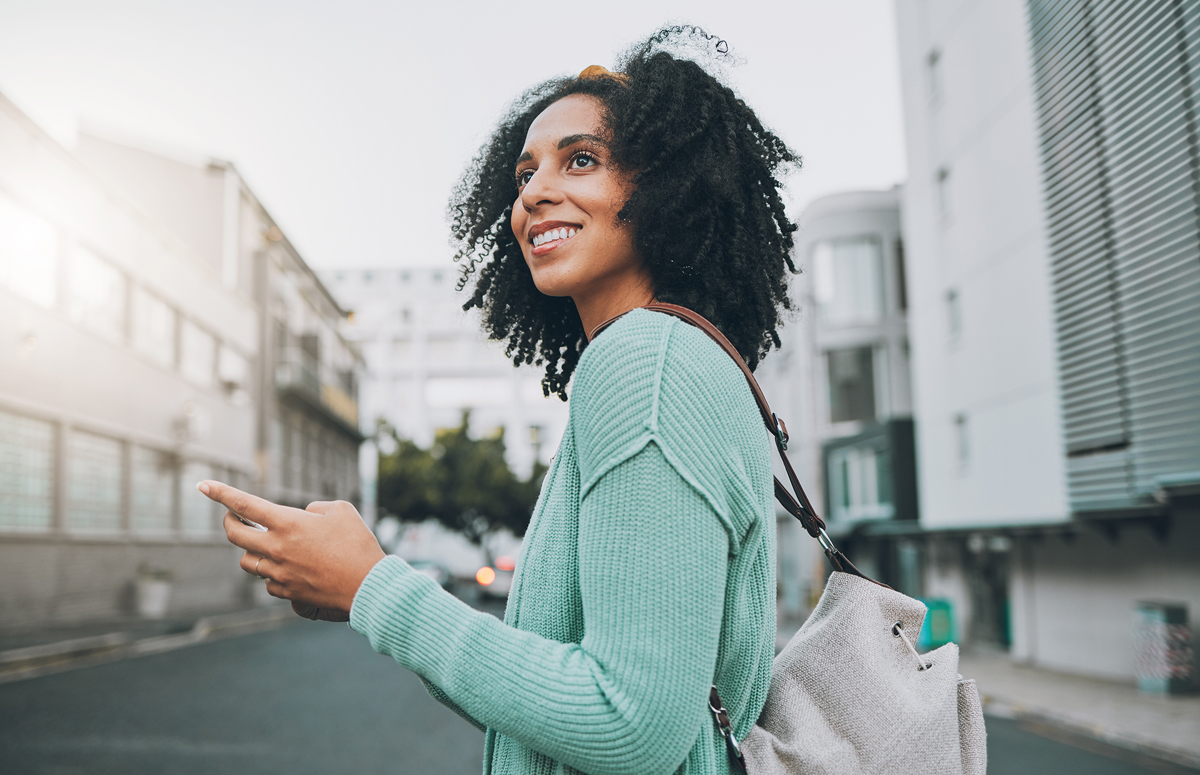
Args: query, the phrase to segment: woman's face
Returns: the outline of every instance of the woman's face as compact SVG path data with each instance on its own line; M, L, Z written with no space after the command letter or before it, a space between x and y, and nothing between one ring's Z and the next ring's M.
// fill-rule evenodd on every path
M603 126L602 105L598 98L573 94L555 102L532 122L515 169L520 194L512 210L511 225L538 290L550 296L572 296L587 326L586 306L601 312L614 304L621 305L628 298L636 305L651 285L633 243L632 227L616 218L632 191L631 183L612 166Z

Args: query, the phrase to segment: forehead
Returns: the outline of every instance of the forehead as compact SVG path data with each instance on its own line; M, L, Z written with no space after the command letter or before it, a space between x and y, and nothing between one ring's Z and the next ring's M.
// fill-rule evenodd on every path
M601 135L603 115L602 104L598 98L587 95L576 94L567 96L553 103L534 119L527 133L523 151L527 151L535 145L548 143L555 144L563 137L581 134Z

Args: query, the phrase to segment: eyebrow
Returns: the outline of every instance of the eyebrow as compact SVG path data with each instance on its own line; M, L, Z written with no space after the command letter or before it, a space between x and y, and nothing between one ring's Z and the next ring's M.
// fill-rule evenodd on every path
M580 142L589 142L604 146L608 144L601 137L591 134L584 133L565 136L557 143L557 149L560 150ZM525 151L516 161L517 166L518 165L533 158L531 152Z

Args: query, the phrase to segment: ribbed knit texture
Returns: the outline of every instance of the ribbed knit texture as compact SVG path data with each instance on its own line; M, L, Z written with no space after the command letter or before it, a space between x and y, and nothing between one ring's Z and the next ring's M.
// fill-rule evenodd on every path
M730 764L706 703L714 678L739 735L745 735L761 711L769 685L775 633L774 525L769 440L743 376L729 357L701 332L674 318L636 309L603 333L584 351L575 376L568 427L542 489L518 563L504 622L469 608L395 556L378 563L362 584L351 609L351 627L368 637L373 647L421 676L435 697L485 731L484 772L496 775L580 772L593 774L727 773Z

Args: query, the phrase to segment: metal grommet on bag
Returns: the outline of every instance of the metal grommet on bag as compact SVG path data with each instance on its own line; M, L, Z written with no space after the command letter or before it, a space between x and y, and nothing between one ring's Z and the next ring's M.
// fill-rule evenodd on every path
M901 638L910 652L916 658L918 665L918 671L922 672L932 667L934 663L923 660L904 632L903 623L898 621L891 627L892 636Z

